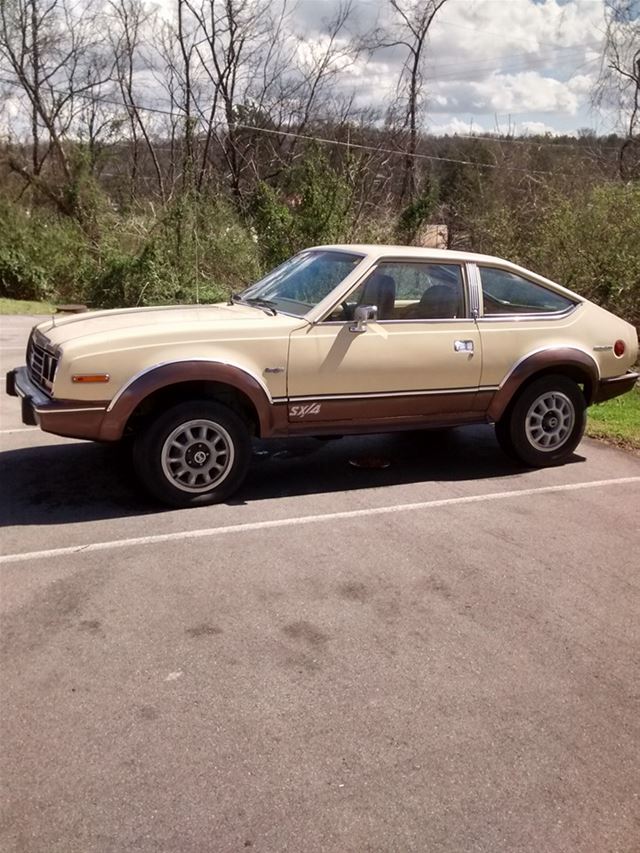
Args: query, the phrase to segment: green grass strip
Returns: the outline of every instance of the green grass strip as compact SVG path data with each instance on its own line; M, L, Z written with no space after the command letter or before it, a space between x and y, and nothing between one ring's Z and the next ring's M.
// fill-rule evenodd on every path
M588 417L587 434L593 437L606 439L619 444L640 449L640 387L636 386L632 391L624 395L591 407L588 411Z

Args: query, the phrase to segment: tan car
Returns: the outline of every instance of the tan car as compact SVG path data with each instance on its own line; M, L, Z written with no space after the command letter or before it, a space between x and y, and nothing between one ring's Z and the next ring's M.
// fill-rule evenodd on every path
M636 328L559 285L501 259L469 253L394 246L338 245L306 249L225 304L102 311L46 320L34 328L27 348L27 365L7 374L7 393L22 398L23 421L59 435L113 442L132 436L135 470L150 493L169 505L197 505L224 500L241 485L251 460L251 437L323 436L495 422L497 439L506 452L528 466L558 465L570 456L583 435L586 406L630 391L639 375L629 371L638 356Z

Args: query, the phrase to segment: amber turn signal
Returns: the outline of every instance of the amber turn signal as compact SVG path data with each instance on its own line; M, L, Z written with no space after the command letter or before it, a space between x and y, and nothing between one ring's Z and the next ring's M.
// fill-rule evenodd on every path
M620 339L615 342L614 347L614 353L617 357L621 357L625 351L625 342Z
M110 377L109 374L82 374L78 375L72 375L72 383L104 383L109 382Z

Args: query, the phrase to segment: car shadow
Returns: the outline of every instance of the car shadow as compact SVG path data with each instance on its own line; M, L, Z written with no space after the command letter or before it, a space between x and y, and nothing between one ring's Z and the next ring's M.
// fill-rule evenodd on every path
M234 506L270 499L337 492L425 482L473 481L516 476L526 470L505 456L498 447L492 427L481 426L443 430L430 430L347 437L337 440L300 439L256 441L249 474L241 489L227 504ZM0 454L0 472L4 486L0 499L0 526L62 524L140 516L168 511L150 500L140 489L134 478L128 454L118 446L80 442L58 445L45 445L8 451ZM583 457L573 455L571 462L585 461Z

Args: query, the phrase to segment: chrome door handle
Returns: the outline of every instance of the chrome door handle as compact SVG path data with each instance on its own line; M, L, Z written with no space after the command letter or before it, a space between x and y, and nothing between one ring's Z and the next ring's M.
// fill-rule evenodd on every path
M472 340L454 340L454 352L467 352L474 353L474 344Z

